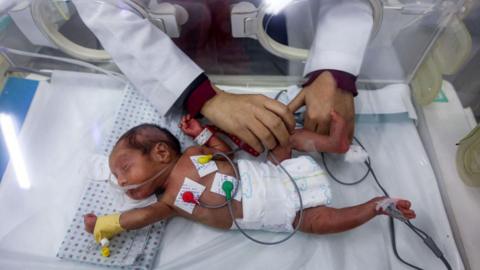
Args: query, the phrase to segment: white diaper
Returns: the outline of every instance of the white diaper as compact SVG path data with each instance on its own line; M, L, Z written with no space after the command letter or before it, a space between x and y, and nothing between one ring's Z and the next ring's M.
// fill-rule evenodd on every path
M264 163L260 163L257 161L243 160L239 160L238 165L241 179L243 214L243 219L237 219L238 224L243 229L254 230L261 230L277 232L290 232L294 230L292 224L295 218L297 212L300 208L298 196L296 191L288 176L277 166L270 162ZM280 163L291 175L299 187L302 197L304 208L309 208L330 203L331 195L327 176L317 163L309 156L302 156L300 157L286 160ZM237 229L234 224L231 229Z

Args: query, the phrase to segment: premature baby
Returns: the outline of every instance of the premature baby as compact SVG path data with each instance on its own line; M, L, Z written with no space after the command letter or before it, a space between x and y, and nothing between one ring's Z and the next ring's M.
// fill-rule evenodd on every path
M201 176L192 157L210 155L217 152L230 153L232 148L215 133L205 137L205 130L198 121L187 115L182 118L180 127L184 133L193 137L204 137L203 145L190 147L182 153L179 141L167 130L153 124L143 124L133 128L120 137L113 149L109 158L109 165L112 173L121 187L132 187L125 192L133 199L142 200L156 193L161 193L157 202L146 207L134 209L118 214L97 217L93 214L87 214L84 218L86 230L94 235L96 242L110 238L124 230L138 229L161 220L175 216L179 216L220 229L235 229L232 218L227 207L216 209L203 208L195 202L201 201L206 204L217 205L225 202L225 197L212 189L218 176L226 177L235 175L233 166L226 160L221 158L210 161L216 165L216 170ZM241 228L285 232L292 231L299 221L299 208L298 197L286 174L279 169L278 162L291 174L300 187L305 209L302 222L299 228L302 232L315 234L336 233L352 229L368 221L376 216L384 213L378 203L386 197L376 197L362 204L339 209L328 207L330 193L326 175L314 160L307 156L291 158L291 147L307 139L305 133L296 131L292 136L293 145L285 147L277 147L272 153L276 158L268 162L245 160L238 160L238 168L241 178L237 196L232 200L233 214ZM395 200L395 207L408 219L415 218L415 212L410 209L410 202L405 200ZM203 187L197 197L187 203L181 200L187 184L191 185ZM338 115L332 111L332 130L342 130ZM314 136L307 134L310 141L317 145L325 145L325 142L316 143Z

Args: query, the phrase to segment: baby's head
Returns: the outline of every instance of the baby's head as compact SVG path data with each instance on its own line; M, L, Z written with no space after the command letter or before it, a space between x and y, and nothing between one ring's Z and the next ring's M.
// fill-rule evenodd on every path
M128 196L134 199L143 199L148 197L164 184L171 169L181 154L181 148L178 139L165 129L153 124L142 124L131 129L121 136L115 145L110 155L109 162L110 169L112 173L117 179L119 185L124 187L134 185L145 184L138 187L127 191Z

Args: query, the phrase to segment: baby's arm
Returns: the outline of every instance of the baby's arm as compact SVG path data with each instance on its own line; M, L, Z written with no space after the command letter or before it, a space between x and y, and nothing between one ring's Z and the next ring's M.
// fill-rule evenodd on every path
M339 209L321 206L321 207L310 208L305 210L303 221L301 225L300 230L307 233L323 234L343 232L352 229L361 225L380 214L385 214L380 210L376 210L377 203L386 197L377 197L363 204ZM407 219L415 218L415 212L410 209L411 203L406 200L398 200L396 204L397 207ZM294 225L295 227L298 220L298 214Z
M220 152L227 153L231 151L231 149L229 145L219 137L215 134L211 137L211 138L206 144L207 147L211 148Z
M181 128L184 133L194 138L198 136L204 129L201 125L199 121L189 115L187 115L182 117L179 127ZM206 146L220 152L227 153L231 151L230 146L215 134L206 142L205 146Z
M117 214L97 217L95 214L88 214L84 216L84 222L86 231L94 234L95 239L98 243L102 238L111 238L122 231L127 230L139 229L146 226L166 218L171 217L174 213L173 209L165 203L161 201L146 207L130 210L121 214Z
M121 214L120 219L120 224L123 228L128 230L139 229L156 222L170 217L174 214L174 210L170 206L160 200L159 202L153 204L146 207L135 209L130 210Z

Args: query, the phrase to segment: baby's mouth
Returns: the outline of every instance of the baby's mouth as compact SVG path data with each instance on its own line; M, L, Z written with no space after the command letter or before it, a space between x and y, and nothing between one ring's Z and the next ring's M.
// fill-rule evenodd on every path
M135 188L137 189L128 190L126 193L129 197L135 200L140 200L145 199L149 196L144 196L143 192L141 192L141 188Z
M138 200L138 194L137 189L132 189L130 190L129 190L126 192L127 196L128 196L133 199Z

